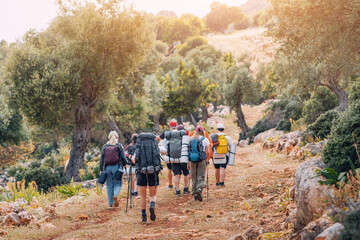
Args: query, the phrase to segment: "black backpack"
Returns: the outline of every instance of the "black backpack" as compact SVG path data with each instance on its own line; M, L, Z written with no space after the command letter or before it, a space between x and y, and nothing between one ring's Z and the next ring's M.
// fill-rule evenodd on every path
M136 148L136 145L130 144L127 148L127 152L128 154L133 156L135 152Z
M138 172L145 174L153 174L160 171L161 170L160 151L156 140L156 136L154 134L150 133L141 133L138 137L136 145L136 158L138 162Z

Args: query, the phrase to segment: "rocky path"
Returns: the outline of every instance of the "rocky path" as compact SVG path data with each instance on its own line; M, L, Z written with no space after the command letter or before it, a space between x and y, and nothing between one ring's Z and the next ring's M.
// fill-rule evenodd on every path
M141 219L139 203L139 197L135 199L135 206L125 214L127 184L125 181L121 194L121 203L120 208L112 211L107 210L107 202L105 190L100 197L94 193L89 197L69 205L64 205L57 208L58 218L50 222L57 227L53 229L38 229L31 226L17 228L13 230L9 229L6 239L106 239L227 239L232 238L241 239L240 235L245 236L245 239L255 239L261 233L284 231L288 229L284 221L287 216L280 211L279 199L288 189L294 185L294 177L296 169L300 163L282 154L277 154L262 148L261 144L256 144L237 149L235 166L229 166L227 170L226 188L215 187L214 166L210 165L209 178L209 201L195 202L191 195L187 196L176 197L173 190L168 190L166 176L167 172L166 167L161 176L156 208L157 220L146 224L140 224ZM228 134L236 141L240 130L234 125L234 116L230 116L224 119ZM260 117L263 106L258 109L245 107L245 111L253 114L246 119L252 126ZM80 213L89 217L79 222L76 218ZM279 239L289 239L288 235ZM203 194L206 196L206 189Z

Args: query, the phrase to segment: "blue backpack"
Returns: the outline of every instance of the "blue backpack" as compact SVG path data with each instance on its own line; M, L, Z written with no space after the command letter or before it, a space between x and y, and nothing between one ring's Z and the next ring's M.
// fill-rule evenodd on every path
M199 162L206 159L206 153L204 150L204 148L202 142L205 138L203 137L201 138L196 138L192 140L191 139L190 145L189 160L192 162Z

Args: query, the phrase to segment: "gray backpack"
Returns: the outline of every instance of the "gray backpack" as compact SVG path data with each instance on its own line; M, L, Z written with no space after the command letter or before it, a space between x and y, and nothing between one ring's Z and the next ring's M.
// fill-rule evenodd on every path
M181 157L182 143L182 136L186 135L186 131L183 130L179 131L175 130L177 131L169 131L165 132L165 136L168 141L167 149L168 151L168 156L172 158L176 158L177 159Z

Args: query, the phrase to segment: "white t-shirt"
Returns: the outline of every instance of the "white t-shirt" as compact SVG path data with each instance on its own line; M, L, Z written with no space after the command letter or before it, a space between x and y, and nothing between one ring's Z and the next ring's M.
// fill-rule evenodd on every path
M202 141L203 151L205 151L207 146L211 145L210 144L210 142L205 136L204 139ZM200 139L202 138L201 136Z

